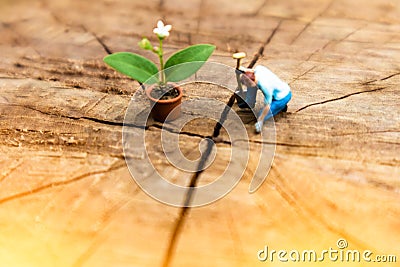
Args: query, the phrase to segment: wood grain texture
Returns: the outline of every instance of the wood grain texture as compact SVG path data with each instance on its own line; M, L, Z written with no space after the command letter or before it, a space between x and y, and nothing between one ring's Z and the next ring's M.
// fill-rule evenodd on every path
M376 255L397 255L397 263L368 263L369 266L397 266L400 259L400 119L399 95L400 73L400 3L392 0L347 1L339 0L263 1L196 0L192 1L167 0L131 1L19 0L0 3L0 175L0 265L12 267L29 266L119 266L280 266L280 262L259 262L256 253L267 245L272 249L300 250L337 248L336 241L343 237L349 242L349 249L370 250ZM122 145L122 129L126 110L132 96L140 87L138 83L115 72L101 61L109 52L128 51L148 56L157 62L155 56L138 48L137 43L144 35L156 42L150 31L160 17L174 26L165 44L166 56L190 44L211 43L218 47L210 60L235 67L230 53L244 51L249 55L241 62L246 66L253 62L266 65L291 86L293 93L288 112L278 116L275 122L276 140L261 140L253 131L253 117L242 113L250 141L250 159L241 181L228 195L216 202L200 208L177 208L164 205L145 194L134 181L126 165ZM155 168L171 182L181 185L190 185L194 175L180 170L167 161L160 146L162 124L151 121L146 129L146 146ZM200 157L199 142L213 133L215 121L199 120L185 126L179 138L181 151L192 160ZM257 163L262 141L276 143L275 159L266 181L256 193L248 194L248 187ZM196 179L199 186L209 183L224 171L224 166L230 161L231 143L225 131L219 135L215 162ZM185 88L185 101L196 101L203 95L227 102L231 93L217 86L190 85ZM365 262L288 262L285 266L365 266Z

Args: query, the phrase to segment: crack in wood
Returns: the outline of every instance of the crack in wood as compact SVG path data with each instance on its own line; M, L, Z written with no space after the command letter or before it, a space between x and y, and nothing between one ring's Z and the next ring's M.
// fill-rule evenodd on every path
M356 29L349 33L338 41L337 43L340 43L347 39L351 36L356 33L360 30L364 28L366 25L362 25L362 26Z
M101 89L101 92L105 91L110 92L117 92L117 94L128 95L129 93L125 91L116 90L114 85L117 80L117 82L132 81L130 78L121 76L115 72L111 73L111 69L108 69L104 63L104 67L99 65L95 71L88 71L79 66L73 67L72 62L75 64L75 61L66 61L60 60L56 63L59 66L53 67L48 64L37 64L33 60L29 59L34 64L23 64L18 62L14 63L27 71L12 70L12 71L0 68L0 72L8 72L13 74L13 77L3 76L0 79L32 79L40 81L62 81L64 85L69 87L59 87L63 89L80 88L95 91ZM99 89L98 83L92 84L87 84L85 81L86 78L91 78L91 77L103 80L102 85ZM53 60L50 58L41 58L41 60L49 61ZM41 73L41 75L37 75L35 70ZM83 65L90 65L86 63L83 63ZM91 65L90 68L94 68Z
M336 134L333 135L334 137L339 136L343 136L360 135L369 134L386 133L400 133L400 130L396 129L390 129L386 130L373 131L359 132L352 132L348 133Z
M265 47L270 43L273 37L274 37L281 25L283 20L280 20L276 26L270 34L266 40L259 49L257 53L255 55L250 63L249 62L248 68L252 68L263 54L264 52Z
M290 45L293 45L297 40L308 28L314 20L313 20L309 22L302 28L302 29L295 37L291 42Z
M7 105L20 107L29 109L40 113L44 115L65 118L73 120L78 120L83 119L88 120L106 125L113 126L125 126L123 125L130 127L138 127L143 128L143 127L131 124L125 124L122 122L106 120L101 119L87 116L70 116L58 113L47 112L30 106L14 104L7 104Z
M392 78L396 76L400 75L400 72L398 72L393 74L392 74L382 78L378 79L371 80L363 83L360 85L368 85L372 83L380 81L384 81Z
M400 142L396 142L386 141L378 141L376 142L385 144L396 145L400 145Z
M318 66L314 66L312 67L303 73L294 78L290 83L289 81L289 85L290 85L295 82L299 79L306 75L316 68Z
M361 91L348 94L347 94L343 96L319 102L309 104L295 111L295 113L299 112L312 106L319 105L340 100L347 98L351 96L360 94L373 92L382 90L388 88L386 87L382 87L378 88L369 90Z
M302 64L305 62L309 62L314 55L323 50L332 42L330 41L328 42L321 48L319 48L313 51L306 59Z
M65 118L77 121L78 120L87 120L109 126L126 127L142 129L148 130L152 128L156 128L161 130L165 130L171 133L175 134L184 135L190 137L198 137L203 139L208 138L213 139L215 143L222 143L231 145L231 142L224 140L217 140L216 137L203 135L186 131L181 131L179 132L174 130L174 129L164 125L160 125L156 123L146 126L137 125L128 123L113 121L105 120L87 116L69 116L57 113L46 112L36 108L29 106L14 104L8 104L14 106L25 108L38 112L44 115L58 117ZM217 127L213 130L218 132L214 133L219 135L219 131L222 127ZM43 133L42 131L30 130L26 129L27 132L39 132ZM20 129L16 129L17 131Z
M197 183L199 179L200 175L204 170L203 170L207 160L211 153L214 143L209 139L205 139L208 140L207 145L207 150L203 153L197 169L199 170L193 176L190 182L187 193L185 199L184 206L181 208L178 219L171 236L165 256L163 263L163 267L167 267L169 266L178 241L178 238L182 230L182 228L186 220L188 214L191 208L190 207L194 192L195 192Z
M247 141L251 143L258 144L265 144L272 145L289 147L306 148L324 148L324 146L308 145L302 144L298 144L282 142L273 142L267 141L253 140L237 139L239 140L235 140L235 142L240 141Z
M245 15L247 16L258 16L260 12L265 6L268 2L270 0L264 0L263 3L252 12L248 14Z
M307 44L307 42L303 42L304 39L305 41L307 37L308 38L312 30L314 33L314 26L319 25L319 19L317 19L314 23L314 24L308 26L308 30L306 29L304 29L303 33L300 34L304 34L299 37L299 38L295 44L296 45L302 43L305 47ZM109 125L115 125L113 124L109 124L109 122L107 118L106 118L103 120L96 120L92 118L90 118L90 116L95 116L95 117L99 116L92 111L89 113L91 114L86 114L89 112L87 111L83 114L81 112L81 115L87 115L89 117L78 118L72 118L77 120L80 119L85 119L93 121L95 121L98 123ZM342 23L340 19L347 20L348 18L349 22L346 22L346 28L348 24L353 25L355 24L353 23L358 23L358 21L355 22L351 20L351 18L345 16L341 16L344 14L337 14L331 18L333 22L332 24L336 22ZM38 105L30 103L32 104L29 105L33 105L35 107L46 111L60 113L60 112L68 115L72 115L67 113L63 110L56 110L59 108L55 107L55 109L44 106L44 107L39 104ZM338 221L334 222L333 222L319 214L319 215L323 221L324 220L331 224L333 226L337 228L343 232L348 231L345 229L349 229L353 226L347 226L343 228L341 228L342 226L334 224ZM290 189L294 191L295 194L296 192L296 191L294 187L289 188L289 192L286 187L286 186L290 185L290 176L286 177L285 178L285 183L283 183L279 186L283 187L281 189L285 190L289 195L290 193ZM308 78L311 76L306 76L304 79L301 78L306 75L309 75L309 71L310 73L315 67L312 68L312 69L305 72L296 77L293 82L296 82L299 78L299 81L302 79L301 81L306 81L313 82ZM313 9L307 9L307 7L303 7L305 10L306 8L307 12L306 13L302 13L302 11L294 10L295 13L292 13L292 16L295 16L300 18L303 17L308 14L311 13ZM265 11L265 7L263 10L261 10L264 5L269 1L265 0L263 1L257 2L260 4L262 3L261 7L259 7L259 9L254 12L256 16L257 15L258 15L264 11ZM166 0L159 0L159 3L160 9L163 9L165 4L169 6L171 5L171 1L167 2ZM355 89L347 91L346 93L354 91L367 89L371 89L376 87L386 85L384 84L380 84L380 85L363 88L362 86L361 88L354 90ZM180 214L181 217L183 217L187 216L188 220L186 223L191 219L190 216L190 210L188 209L182 212L184 214ZM194 134L187 132L179 133L180 134L187 134L193 136L195 136L201 138L205 138L208 136L203 136L200 134ZM298 144L292 144L282 143L279 145L288 146L302 147L304 145ZM104 41L108 44L107 40L109 35L104 35L98 32L99 35L102 39ZM355 46L352 45L348 47L344 47L347 49L348 48L349 49L348 52L351 53L355 48L352 47L360 48L357 45ZM305 202L307 203L304 203L309 205L305 208L308 208L310 213L314 212L315 214L315 210L311 209L312 205L312 204ZM304 149L296 149L299 151L304 151L304 153L312 153L312 151L315 149L310 149L311 152L308 152L310 150ZM204 21L201 22L201 26L199 20L198 26L199 24L198 29L201 27L202 30L204 30ZM77 19L75 17L68 14L65 15L70 18L69 22L70 21ZM290 37L289 41L290 43L291 39L299 32L292 32ZM343 40L348 38L348 39L357 39L355 38L349 38L354 32L353 32L346 36L345 36ZM112 6L107 0L107 8L111 7L115 7L114 9L120 6ZM226 243L217 244L213 247L219 248L221 245L225 245L228 243L224 242ZM116 124L117 127L113 128L109 127L112 129L119 130L119 128L116 128L121 126L124 124ZM303 121L301 117L299 122L298 120L299 123L309 123L305 120ZM281 48L283 49L281 52L283 51L284 54L288 52L289 49L285 50L285 48ZM177 228L182 227L185 223L184 219L181 223L183 225L177 226ZM44 116L40 116L40 114L37 114L38 118L42 118L46 119L46 117ZM186 232L184 230L181 234L182 238L185 236ZM61 12L63 12L61 8L58 14L63 18L62 13L60 13ZM135 19L135 21L139 21L142 19L140 18L132 18L131 16L131 19ZM314 58L312 58L312 54L309 59L316 59L315 58L315 57L319 57L319 54L317 54ZM339 155L331 155L332 157L334 156L340 159L341 156ZM172 245L171 255L172 255L175 245ZM305 25L305 21L298 26L302 27ZM317 141L316 143L313 143L311 142L307 144L322 144ZM309 102L312 102L322 100L320 99L315 99L311 101ZM322 99L323 100L328 98L332 98L332 96L324 96L327 97ZM190 39L190 33L188 33L189 43L191 42ZM329 3L325 1L324 0L324 5L319 7L319 8L324 7L325 3ZM157 126L153 126L156 128L150 128L155 131L156 131ZM174 230L172 229L172 227L168 227L168 231ZM191 12L194 13L196 16L196 9L195 9ZM80 115L77 113L72 113L73 116L78 115ZM54 120L50 117L47 117L49 121L52 120ZM301 142L304 142L304 140L302 139L297 139ZM153 3L150 4L151 8L155 8L153 6ZM307 55L304 57L304 52L303 55L301 58L304 58L308 56ZM25 71L20 71L23 69L19 69L17 70L25 73ZM272 209L266 209L266 212L270 211ZM241 15L242 14L239 14L238 19L240 19ZM297 205L302 206L301 203L297 203ZM101 117L107 117L109 116L104 116L100 114ZM349 29L347 27L346 31L346 33L347 33ZM335 64L339 64L341 62L335 62ZM309 67L307 66L303 69L305 70ZM121 33L124 34L131 34L127 32L125 33ZM29 68L29 66L27 66L26 70L30 69ZM112 118L110 115L110 118L111 120L115 118L116 117ZM346 129L350 130L351 124L350 127L346 128ZM287 156L289 156L292 154L290 153L289 152ZM105 235L101 234L100 238L104 236ZM126 13L127 12L123 12L124 17ZM308 136L312 139L314 137L312 136ZM162 250L162 253L165 253L165 250ZM263 26L261 27L265 29L266 26ZM381 76L374 76L376 77L372 77L372 78L379 77ZM178 243L179 241L180 240L174 240ZM39 15L43 13L41 12L37 13L39 14ZM375 13L371 13L371 16L375 15L373 14ZM268 29L268 33L269 33L271 29ZM96 42L92 37L92 41ZM258 57L262 58L262 54ZM56 114L50 114L56 116L58 115ZM285 175L289 175L289 173L285 173ZM177 239L179 235L179 233L176 236ZM331 23L331 20L329 20L328 23ZM90 25L86 25L90 28L91 28ZM103 48L107 53L106 48L105 50L103 45ZM261 50L261 54L262 53L265 51ZM298 69L299 70L302 72L304 70ZM88 106L89 106L93 103L89 103ZM69 121L67 120L66 121L69 125ZM85 121L82 120L82 123L85 123ZM0 103L2 100L0 96L0 98ZM59 119L59 121L65 121L60 119ZM230 238L229 234L228 236L228 240ZM359 66L360 65L355 65L355 67ZM307 221L308 217L304 220ZM342 11L341 7L339 11ZM188 18L182 18L184 20ZM282 33L282 28L284 27L281 27L281 31ZM247 43L247 39L246 41L243 43ZM112 46L109 42L109 44L112 48ZM11 119L11 117L10 117L6 119ZM346 218L346 216L343 216L343 218ZM354 29L352 28L351 28L350 31ZM305 212L308 216L310 215ZM62 5L60 5L60 7L64 6ZM143 27L139 25L137 25L140 27ZM275 40L274 38L274 44L275 42L276 38ZM330 62L328 58L328 63ZM32 114L32 112L28 112L31 114ZM37 128L37 126L33 126L36 128ZM325 128L321 128L324 130L325 130ZM206 131L204 133L208 134ZM302 132L298 134L303 134ZM277 232L279 233L279 228ZM177 256L179 251L177 251ZM98 39L97 42L98 42L100 43ZM303 117L303 115L299 116L302 117ZM86 121L87 124L89 122L87 121ZM383 125L382 128L385 128ZM103 128L107 128L105 127L100 127ZM180 230L177 230L178 233ZM147 10L144 14L146 14ZM221 19L222 20L223 20L222 16ZM204 38L202 39L206 39L208 38ZM316 53L318 52L314 52L314 54ZM350 62L348 63L352 63L354 62ZM348 86L352 86L351 84ZM34 116L35 116L34 112L33 115ZM182 243L183 240L180 241ZM250 8L252 9L255 7ZM3 71L6 72L7 70ZM314 74L315 72L311 73ZM380 93L377 94L381 95ZM380 129L379 127L376 128ZM292 141L296 142L295 140ZM382 233L385 234L386 232ZM256 8L258 6L257 4ZM255 10L251 11L253 12ZM262 17L258 18L261 19L261 18ZM210 23L211 25L213 24L211 23ZM388 25L390 25L389 22ZM109 31L112 32L112 30ZM98 47L98 48L102 49L99 47ZM45 62L46 64L48 63L46 62ZM382 67L384 67L383 64ZM90 112L91 109L89 109ZM382 111L385 112L385 111L386 110ZM307 114L307 112L306 113L303 114ZM307 117L309 115L305 116ZM73 123L72 120L71 123ZM75 123L78 124L78 123L79 122ZM64 128L67 129L67 127ZM338 141L340 139L339 137ZM294 155L296 153L295 151ZM165 241L168 242L168 240ZM94 245L95 247L97 246L95 245ZM235 260L235 258L232 259ZM58 3L57 6L59 5ZM311 10L311 11L308 11L309 10ZM87 14L90 15L92 14ZM79 21L79 16L78 19ZM350 26L353 27L355 26ZM7 42L7 37L6 40ZM263 41L262 39L261 42ZM329 48L331 47L330 45ZM256 49L258 48L257 46ZM308 103L303 103L306 104ZM29 110L24 110L27 111ZM331 118L326 118L329 119ZM357 129L352 129L355 130ZM227 142L229 141L224 141ZM306 200L305 198L304 201ZM232 203L227 203L230 204ZM231 225L234 226L236 225ZM274 229L269 229L272 230ZM339 233L334 233L337 234ZM86 254L88 253L87 251Z
M148 127L149 128L156 128L161 130L165 130L169 132L170 133L181 135L180 134L190 137L198 137L203 139L206 138L211 138L211 136L207 136L195 133L184 131L177 131L172 128L165 126L157 124L153 124Z
M190 210L190 206L196 187L198 181L201 174L204 170L204 165L206 164L207 160L211 154L212 149L215 143L211 140L217 138L230 110L234 103L235 99L235 95L233 93L220 116L220 120L216 124L213 131L211 138L207 138L207 145L206 149L202 155L196 171L191 179L185 199L184 205L181 209L178 219L171 236L165 256L163 263L163 267L168 267L171 261L180 234L188 213Z
M208 138L213 139L216 143L220 143L231 144L231 142L223 140L217 140L216 137L218 136L208 136L190 132L186 131L181 131L179 132L174 130L174 129L164 125L160 125L156 123L146 126L144 126L127 123L122 122L105 120L87 116L68 116L63 114L47 112L41 110L33 107L29 106L14 104L8 104L14 106L25 108L38 112L44 115L58 117L65 118L77 121L78 120L87 120L109 126L128 127L142 129L149 130L147 129L156 128L161 130L165 130L171 133L184 135L190 137ZM215 135L220 133L221 126L214 128ZM40 131L30 130L27 129L26 131L31 132L38 132Z
M90 107L85 110L85 114L92 110L103 100L109 95L105 94L102 97L95 101L95 103L90 106ZM86 106L90 103L89 102L85 104L82 108L82 109L86 107L88 107Z
M180 211L177 221L172 232L171 238L170 238L167 250L166 249L165 257L162 264L163 267L167 267L169 266L176 246L178 241L178 237L181 232L182 227L186 219L189 208L185 207L182 207ZM188 193L186 198L188 198Z
M90 177L94 175L104 174L117 170L126 166L125 162L122 163L124 164L116 164L104 170L94 171L82 174L70 179L51 183L40 186L31 190L19 193L0 199L0 204L3 204L7 202L32 195L38 193L47 189L66 185L79 181L85 178Z
M93 32L88 30L84 25L81 25L82 29L86 32L91 34L103 48L107 54L111 54L113 53L112 51L105 43L97 34Z
M208 136L200 134L184 131L179 132L174 130L171 128L163 126L156 124L152 124L154 125L149 126L149 129L153 127L162 130L166 130L171 133L178 134L182 134L186 136L193 137L197 137L203 139L210 139L216 144L221 144L234 145L236 141L237 142L247 142L255 144L264 144L281 146L290 147L313 148L324 148L324 146L308 145L291 143L281 142L275 142L263 141L248 139L237 139L232 142L227 140L223 140L213 136Z
M2 173L0 173L0 182L7 178L9 175L23 163L23 160L22 159L18 159L17 159L15 164L15 162L9 166L7 170Z
M170 265L171 261L173 255L183 226L186 220L188 214L191 208L190 207L194 192L195 192L197 183L201 174L204 170L204 166L207 160L211 154L212 149L215 144L216 143L212 140L216 140L220 134L220 131L235 101L235 92L230 97L226 106L221 114L219 121L215 124L213 132L211 138L207 138L207 146L205 151L202 155L196 171L191 179L185 199L184 206L181 208L179 216L171 235L163 262L163 267L167 267ZM255 56L248 67L251 68L258 60L262 54L266 45L268 45L279 28L281 24L282 20L281 20L269 36L266 41Z
M379 80L382 81L383 81L391 78L396 76L400 75L400 72L397 72L397 73L390 75Z
M329 10L332 5L333 4L335 0L332 0L322 12L321 12L310 21L306 23L306 24L302 29L295 37L290 44L291 45L293 45L304 32L314 23L316 19L320 17Z

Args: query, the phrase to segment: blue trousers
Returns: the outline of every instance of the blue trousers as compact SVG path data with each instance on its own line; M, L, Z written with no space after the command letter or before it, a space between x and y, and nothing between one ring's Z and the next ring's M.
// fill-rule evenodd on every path
M291 100L292 94L290 91L287 96L282 99L278 100L273 99L271 104L270 105L270 109L264 120L264 122L270 118L276 115L282 111L286 106L289 101ZM247 89L246 100L247 104L252 107L255 105L258 87L248 87ZM261 110L258 115L259 116L261 115L262 111L263 110Z

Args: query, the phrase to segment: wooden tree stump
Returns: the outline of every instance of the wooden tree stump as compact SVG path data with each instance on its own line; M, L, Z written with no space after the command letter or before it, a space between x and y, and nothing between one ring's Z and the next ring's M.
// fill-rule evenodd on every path
M0 49L2 57L0 64L0 232L1 236L0 255L1 266L249 266L281 266L278 258L261 262L256 254L266 246L271 250L313 250L338 249L336 242L343 237L348 243L347 249L373 252L371 259L379 255L396 255L398 262L369 262L369 266L397 266L400 259L400 131L398 86L400 82L400 3L392 0L351 1L338 0L310 1L233 1L224 0L96 1L44 0L35 2L22 0L0 2ZM197 43L211 43L218 46L210 61L235 66L231 53L244 51L249 55L242 64L265 64L291 86L293 93L288 112L276 118L275 157L267 179L256 193L248 194L248 187L257 162L254 158L261 148L259 137L253 133L253 120L248 116L246 123L251 149L251 157L243 177L233 191L217 202L198 208L177 208L160 203L144 193L132 178L126 165L122 142L122 131L125 112L133 95L141 87L138 83L115 72L102 62L102 58L111 52L128 51L139 53L157 60L155 56L139 49L137 43L144 35L155 41L151 31L160 17L174 27L165 43L168 56L178 49ZM148 152L155 167L172 182L185 186L190 184L193 175L172 166L165 158L159 143L162 125L153 121L146 130ZM201 140L212 135L215 122L200 120L186 126L179 139L184 155L198 159L198 145ZM226 133L221 133L215 163L198 176L198 185L207 184L224 171L222 166L229 162L231 145ZM227 102L231 93L211 88L206 92L188 88L186 101L203 95ZM325 257L325 262L287 262L288 266L365 266L365 262L334 262Z

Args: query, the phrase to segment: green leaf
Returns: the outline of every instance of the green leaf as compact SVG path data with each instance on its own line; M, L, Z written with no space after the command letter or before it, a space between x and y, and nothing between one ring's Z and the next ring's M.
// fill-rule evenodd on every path
M165 64L165 70L166 80L175 82L186 79L198 71L211 55L215 49L215 45L204 44L200 44L191 46L177 52L170 57ZM185 63L192 63L190 64L183 64Z
M103 60L104 62L119 72L128 76L142 83L146 83L151 84L158 82L157 76L155 76L158 72L158 68L154 63L147 59L137 54L126 52L119 52L106 56Z

